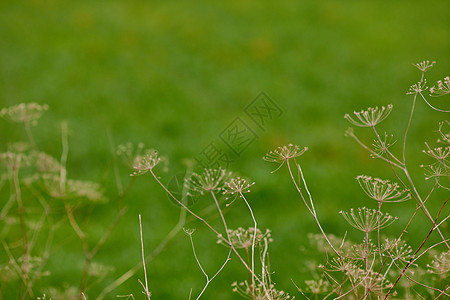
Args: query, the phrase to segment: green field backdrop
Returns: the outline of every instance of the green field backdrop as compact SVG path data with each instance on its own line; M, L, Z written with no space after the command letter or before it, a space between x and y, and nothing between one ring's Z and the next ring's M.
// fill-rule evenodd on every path
M321 221L327 232L342 236L347 229L351 238L362 239L338 214L339 210L362 206L377 207L362 192L354 178L360 173L393 180L388 166L372 158L344 133L349 125L343 114L371 106L393 104L395 109L380 128L400 137L405 129L412 98L406 95L409 86L419 80L420 72L411 64L427 59L438 61L428 76L431 83L450 74L450 2L441 0L421 1L215 1L100 1L17 0L0 2L0 108L26 102L48 103L49 109L33 130L39 148L59 158L61 154L61 121L67 121L69 133L68 177L102 182L109 202L81 207L76 217L90 216L84 227L93 246L118 214L118 204L111 139L115 145L141 142L169 158L168 171L159 166L155 169L164 183L184 172L189 163L214 141L239 117L253 130L257 137L228 165L231 170L256 182L248 197L261 228L271 228L274 241L270 248L271 268L277 287L301 298L290 279L301 285L314 276L309 268L308 233L318 233L317 227L301 202L284 168L271 175L276 166L263 161L261 156L276 147L291 143L310 148L300 160ZM95 299L105 287L140 261L140 247L138 213L142 215L146 253L151 253L177 223L179 210L150 176L139 176L123 200L128 210L93 261L112 267L104 280L93 285L87 292L88 299ZM147 270L152 299L187 299L191 288L195 296L201 291L205 280L193 257L188 237L181 231L154 260L148 262ZM61 290L80 285L83 257L81 242L66 221L58 231L47 267L52 273L35 284L44 294L51 285ZM421 152L425 141L435 141L438 122L447 118L445 114L433 111L420 101L412 125L408 151L411 169L420 189L428 189L419 165L428 161ZM216 236L201 224L188 219L187 227L197 229L194 235L198 255L208 273L214 273L226 257L228 249L216 244ZM234 257L225 270L213 281L205 292L204 299L240 299L231 289L231 283L248 277ZM259 128L244 111L262 91L282 110ZM0 151L6 151L8 143L26 139L24 128L0 119ZM225 211L231 227L253 226L245 204L237 201ZM144 279L140 272L109 294L107 298L133 293L137 299L144 299L138 279ZM389 212L402 218L391 230L400 230L416 206L413 202L387 206ZM420 216L407 239L413 245L430 230L425 219ZM17 286L5 286L3 299L17 299ZM124 185L128 184L132 170L119 164L119 172ZM209 197L198 199L191 209L198 211L212 203ZM431 99L436 106L449 108L448 98ZM370 130L356 129L366 141L370 141ZM220 229L218 215L205 214ZM5 203L9 192L3 187L0 202ZM0 264L7 260L2 247ZM401 145L399 141L393 148L397 152Z

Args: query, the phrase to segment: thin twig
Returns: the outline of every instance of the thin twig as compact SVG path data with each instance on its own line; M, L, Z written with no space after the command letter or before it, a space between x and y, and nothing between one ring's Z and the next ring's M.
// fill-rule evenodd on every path
M144 246L142 229L141 214L139 214L140 235L141 247L142 259L142 263L144 272L145 286L142 287L144 287L144 291L148 300L152 299L150 297L150 295L151 295L148 289L148 284L146 267L144 250Z

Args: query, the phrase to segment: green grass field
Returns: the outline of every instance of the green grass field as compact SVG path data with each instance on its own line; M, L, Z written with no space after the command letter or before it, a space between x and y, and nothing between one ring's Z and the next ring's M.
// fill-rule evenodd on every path
M262 161L262 156L275 147L291 143L310 147L301 161L323 225L328 232L341 235L350 228L338 214L339 210L365 205L375 207L362 193L354 177L361 174L391 178L388 166L371 158L343 133L349 125L343 114L372 106L394 103L394 111L381 127L398 136L404 133L412 98L406 95L409 86L418 80L420 73L412 64L427 59L438 61L429 75L430 85L450 73L450 2L446 1L211 1L17 1L0 1L0 108L26 102L48 104L50 108L33 130L39 148L59 158L61 154L61 121L67 121L69 129L68 177L102 182L109 201L95 206L87 205L80 210L79 217L91 215L84 227L93 246L101 237L117 214L118 204L109 134L116 145L142 142L169 158L169 171L157 170L164 183L186 169L187 161L200 155L207 145L220 139L220 135L236 117L241 117L258 136L230 165L231 170L256 182L250 197L260 227L272 229L271 266L278 287L296 295L291 279L300 284L312 276L303 250L308 244L307 233L319 231L302 204L284 169L270 175L275 166ZM105 279L87 290L88 299L95 299L106 286L140 261L140 247L138 214L142 214L146 253L151 253L177 222L179 209L149 176L139 176L123 201L128 210L94 260L113 268ZM147 267L150 288L154 299L187 299L191 288L196 295L204 285L204 278L197 266L187 236L181 231ZM47 286L63 288L80 285L83 255L81 243L66 221L58 231L48 265L51 275L36 283L48 294ZM422 183L422 171L418 166L427 160L420 152L426 141L435 140L434 130L447 115L430 110L423 102L418 102L416 117L411 129L409 155L415 179ZM198 254L205 268L213 273L222 263L228 250L216 244L216 237L200 223L189 221L188 227L198 229L194 235ZM247 276L235 258L205 291L204 299L240 299L229 287L233 281L245 280ZM247 117L244 110L260 92L265 92L283 111L260 128ZM22 127L0 119L0 151L6 151L8 143L27 139ZM143 272L139 273L108 295L108 299L131 293L141 299ZM244 203L236 203L226 212L232 226L253 226ZM409 216L416 204L410 202L392 207L391 214ZM3 299L17 299L16 286L3 287ZM124 184L129 183L131 170L120 165L119 171ZM448 98L431 99L435 105L449 109ZM417 235L426 235L427 230L419 221L414 229ZM207 205L208 198L203 198L192 207L198 211ZM0 203L7 202L5 187L1 193ZM212 223L220 227L218 216L211 214ZM360 238L355 232L349 231L351 238ZM392 229L402 230L401 222Z

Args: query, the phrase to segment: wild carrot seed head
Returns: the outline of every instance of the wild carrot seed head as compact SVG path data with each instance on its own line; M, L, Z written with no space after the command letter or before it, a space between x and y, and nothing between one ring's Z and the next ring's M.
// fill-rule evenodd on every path
M360 186L367 196L376 201L380 203L389 202L400 202L405 201L411 198L410 194L405 190L400 188L398 184L394 182L387 180L383 180L378 178L374 178L365 175L361 175L356 177L357 180Z
M216 169L205 169L203 173L199 174L194 172L189 178L185 179L185 186L188 190L188 193L193 194L198 193L202 195L208 192L218 192L222 190L230 177L232 173L220 168Z
M358 112L354 111L354 117L352 117L348 114L345 115L344 118L354 125L360 127L372 127L377 125L387 118L392 110L393 106L394 105L390 104L386 107L382 106L381 108L375 107L374 108L370 107L366 110L362 110Z

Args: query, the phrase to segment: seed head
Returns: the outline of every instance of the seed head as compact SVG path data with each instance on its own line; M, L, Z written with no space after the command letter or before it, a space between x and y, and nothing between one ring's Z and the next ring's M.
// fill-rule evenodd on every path
M223 194L238 195L240 196L241 194L250 192L250 187L255 184L254 182L250 183L247 182L247 180L239 177L235 177L237 178L232 178L230 181L226 182L226 186L223 190Z
M383 245L382 244L382 249L385 253L382 255L389 256L394 260L397 261L401 261L405 263L409 262L412 256L412 248L411 246L406 244L406 242L402 240L392 239L386 239Z
M156 151L151 152L153 153L148 153L142 156L142 158L136 162L133 168L134 168L135 172L132 173L131 176L137 176L142 175L152 170L155 166L159 164L160 160L158 156L158 152Z
M253 227L246 229L240 227L234 230L228 228L228 234L230 238L232 245L236 248L242 248L246 249L251 248L255 239L255 247L259 247L265 244L265 239L269 243L273 241L271 237L271 231L268 229L266 229L265 233L262 233L260 229L256 228L256 236L255 233L255 228ZM223 236L219 233L217 243L227 246L229 244L225 244Z
M12 170L14 169L16 170L22 167L27 166L30 164L30 157L24 153L12 152L9 151L7 152L0 153L0 165L5 165L8 169Z
M430 164L432 165L421 165L421 167L425 169L425 180L428 180L432 178L436 178L437 179L448 175L449 169L446 165L434 164Z
M427 143L426 144L426 145L428 149L427 150L423 150L423 153L435 159L440 162L446 162L447 158L450 154L450 146L444 147L440 147L432 149L429 147Z
M354 111L355 118L352 118L348 113L343 117L351 123L356 126L363 127L373 127L380 123L389 116L392 110L393 106L394 105L390 104L386 107L382 106L380 110L377 106L374 108L370 107L366 110L363 110L359 112Z
M369 238L368 242L365 237L362 243L352 245L351 249L350 249L348 257L357 260L366 260L371 256L378 250L376 246L375 246Z
M413 65L418 68L420 71L425 72L431 68L433 67L436 62L437 61L432 61L430 62L429 60L425 60L423 61Z
M411 85L407 93L405 94L410 95L414 95L422 92L423 91L427 90L428 88L426 85L427 82L426 79L423 79L415 84Z
M446 77L445 77L443 81L441 80L437 81L437 87L435 86L431 87L430 90L430 96L432 96L436 97L445 95L450 93L450 77L448 76Z
M62 171L65 171L65 169L57 159L51 156L44 152L33 152L30 156L31 160L32 158L32 163L36 166L37 170L42 173L58 173Z
M135 147L132 143L128 142L130 143L122 144L118 145L116 153L117 155L122 161L125 165L132 168L134 166L139 163L142 158L142 152L144 148L144 144L142 143L138 143Z
M410 199L411 197L409 193L405 190L400 188L398 184L394 182L390 182L389 180L383 180L378 178L374 178L365 175L361 175L356 177L359 184L362 189L366 194L366 195L380 203L389 202L402 202Z
M374 152L380 155L386 154L388 150L391 146L395 144L395 142L397 141L393 140L393 135L388 135L386 132L384 135L384 139L374 139L372 145L374 149ZM372 155L372 157L376 158L378 156Z
M430 269L426 270L430 273L439 274L445 275L446 274L448 275L450 271L450 251L449 251L441 253L439 256L437 254L434 258L434 259L431 264L430 264L426 266Z
M290 159L298 157L305 153L308 149L307 147L301 148L297 145L290 144L288 145L279 147L276 149L266 154L263 158L264 161L279 163L280 165L277 169L272 172L274 172L278 170L282 165Z
M224 187L226 182L230 177L232 173L225 170L225 169L220 168L218 169L205 169L203 174L193 173L189 178L185 179L185 186L188 190L188 193L191 195L198 193L202 195L206 192L217 192L221 191Z
M358 268L357 264L355 264L354 260L348 257L334 257L328 262L326 270L330 271L334 271L345 272L349 275L353 277L354 277L355 273L357 272ZM325 265L321 267L325 269L325 268Z
M17 105L6 108L3 108L0 112L0 117L3 117L13 122L24 123L30 123L35 124L39 118L43 115L44 112L48 110L48 105L40 105L36 103L22 103Z
M440 122L439 125L438 132L441 137L436 141L439 143L446 144L450 144L450 132L445 132L444 133L443 128L445 124L447 128L450 124L450 122L447 120L443 122Z
M318 279L320 280L306 280L305 283L307 287L307 291L315 295L321 294L325 293L329 291L329 283L326 281L322 279Z
M42 187L50 196L54 198L67 199L75 199L84 198L91 201L96 202L106 200L100 185L98 183L90 181L72 180L73 179L64 180L58 175L47 173L49 174L42 174L40 177L38 182L42 185Z
M387 213L384 214L376 210L363 207L364 208L358 208L356 212L352 207L350 212L346 212L342 211L339 212L350 225L355 228L366 233L369 233L376 230L384 228L392 224L397 218L392 216Z
M195 229L183 227L183 231L190 236L197 230Z
M263 286L259 281L255 283L255 287L253 287L253 284L246 281L243 282L239 283L236 282L232 283L232 291L237 293L245 298L259 300L287 300L296 298L292 297L287 293L281 290L276 290L274 283L268 283Z

